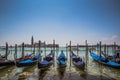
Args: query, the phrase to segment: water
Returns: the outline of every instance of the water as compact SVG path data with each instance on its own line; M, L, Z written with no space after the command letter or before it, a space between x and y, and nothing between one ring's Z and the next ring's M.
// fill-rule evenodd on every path
M55 53L55 61L53 65L48 68L41 70L40 71L37 67L37 65L28 67L23 67L19 68L15 66L10 66L1 68L0 71L0 80L97 80L95 79L100 80L120 80L120 69L117 69L113 68L98 64L97 62L93 61L93 59L88 55L87 59L88 59L87 63L86 67L87 66L85 70L81 70L75 67L73 64L70 67L70 60L69 51L66 52L66 48L65 47L61 47L60 49L59 47L59 52L57 48L57 51ZM57 67L56 60L57 56L59 55L61 50L63 50L68 59L67 60L67 66L66 68L60 69ZM81 47L83 48L79 48L78 56L80 56L84 61L86 60L85 55L86 51L84 50L87 48ZM10 53L8 58L10 59L14 59L13 54L14 56L14 48L8 50L10 50ZM29 54L32 53L33 49L29 48L25 48L25 54ZM110 46L108 49L108 52L109 54L113 54L113 50ZM50 50L54 50L51 48L47 48L46 51L46 55L50 53ZM22 49L18 48L18 52L17 56L20 57L21 55L21 50ZM3 48L1 51L0 49L0 54L4 55L5 51ZM42 56L43 57L45 56L45 52L43 47L41 50L43 51ZM36 52L38 52L38 48L35 48ZM77 51L75 51L73 52L77 54ZM102 50L104 49L103 47ZM95 52L97 52L96 50Z

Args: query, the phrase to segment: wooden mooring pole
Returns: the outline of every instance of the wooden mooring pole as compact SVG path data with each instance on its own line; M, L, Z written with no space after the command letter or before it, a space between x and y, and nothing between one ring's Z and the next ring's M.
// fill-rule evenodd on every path
M33 54L35 54L35 43L34 46Z
M55 40L53 40L53 52L55 55Z
M93 46L91 43L91 50L94 51Z
M99 54L99 43L97 43L97 53L99 56L98 52Z
M53 40L53 52L55 56L55 40ZM55 57L52 59L54 59L54 63L55 61ZM55 62L53 65L54 66L55 66Z
M105 43L104 48L105 58L107 56L106 49L106 45Z
M114 44L113 42L112 49L112 55L114 55Z
M116 55L116 42L114 42L114 55Z
M15 44L15 52L14 56L16 57L13 58L17 59L17 44Z
M16 65L17 53L17 44L15 44L15 48L14 59L15 65Z
M105 55L110 56L108 55L109 51L109 47L110 46L106 45L106 50L107 48L106 52L107 54Z
M10 45L11 51L8 52L12 54L12 49L12 45L11 46Z
M68 59L68 50L67 52L68 48L68 44L66 44L66 55Z
M79 44L77 44L77 55L78 57L79 49Z
M38 45L39 49L39 54L41 50L40 51L41 47L41 41L39 39L39 47Z
M58 45L56 52L57 50L56 55L56 57L58 57L59 50L59 46ZM57 59L58 58L56 58L56 59Z
M6 51L5 58L7 61L8 51L8 43L6 41Z
M33 51L32 48L34 43L34 39L32 35L31 40L31 53Z
M46 44L44 40L44 46L45 58L46 56Z
M71 40L70 43L70 56L69 54L70 58L70 68L71 66Z
M24 57L24 41L22 44L22 57Z
M88 45L87 40L85 40L86 50L85 56L86 60L85 65L86 63L86 69L85 67L87 73L87 67L88 55Z
M116 42L114 42L114 52L113 52L115 56L117 56L116 51ZM118 58L114 59L117 60L117 59Z
M101 58L101 40L99 44L100 48L100 60Z

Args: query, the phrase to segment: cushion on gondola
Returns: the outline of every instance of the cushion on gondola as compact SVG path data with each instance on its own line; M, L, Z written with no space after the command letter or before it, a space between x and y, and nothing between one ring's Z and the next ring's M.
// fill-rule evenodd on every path
M76 56L72 56L72 58L76 58Z
M106 61L108 59L105 57L101 56L101 59L100 57L100 56L99 56L94 53L90 51L90 54L94 59L98 61L99 60Z
M76 63L79 65L83 64L83 62L79 61Z
M40 60L40 64L49 64L49 62L45 60L41 61Z
M63 53L62 53L58 56L61 57L65 58L65 54Z
M34 62L32 60L28 59L27 60L23 60L18 63L25 63Z
M35 59L38 59L39 57L40 56L36 55L32 57Z

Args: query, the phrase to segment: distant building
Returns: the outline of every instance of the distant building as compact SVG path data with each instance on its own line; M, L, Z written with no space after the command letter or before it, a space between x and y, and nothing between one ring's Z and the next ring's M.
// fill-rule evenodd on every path
M43 41L43 44L41 41L41 45L40 43L41 47L45 47L43 46L46 45ZM37 48L39 45L39 43L34 43Z
M47 43L47 47L60 47L59 46L58 44L54 44L55 45L53 46L53 44L48 44Z
M46 45L46 47L58 47L60 46L58 44L55 44L55 46L52 45L54 44L44 44L46 43L42 42L40 43L41 47L44 47ZM35 45L35 47L39 47L39 43L35 42L37 43L32 44L34 45L28 44L24 44L24 47L33 47L31 46ZM19 45L17 46L20 47L23 45L21 44Z

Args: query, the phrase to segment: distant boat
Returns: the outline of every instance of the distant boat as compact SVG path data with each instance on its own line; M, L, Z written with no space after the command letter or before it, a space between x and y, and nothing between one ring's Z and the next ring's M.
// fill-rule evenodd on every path
M99 63L104 64L104 65L116 68L120 68L120 63L114 62L116 61L112 61L108 59L106 58L108 57L102 56L101 57L95 53L91 51L89 52L91 57L96 61Z
M63 52L62 50L61 53L58 58L57 61L58 67L66 67L66 66L67 62L66 64L67 59L64 53Z
M38 61L38 68L41 69L39 68L44 68L48 67L53 64L54 58L54 54L51 50L51 54L50 52L42 61Z
M85 64L81 58L80 57L76 57L78 56L76 55L72 52L71 56L72 62L74 65L80 69L84 70Z

